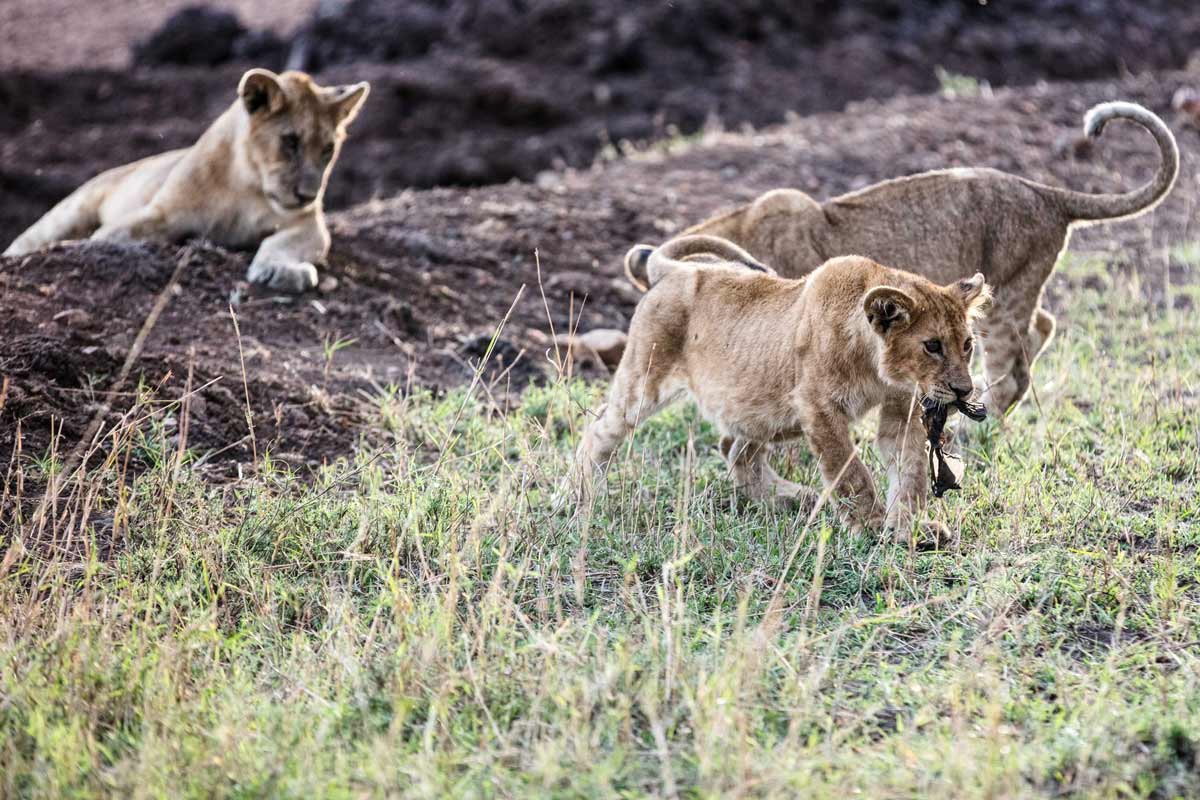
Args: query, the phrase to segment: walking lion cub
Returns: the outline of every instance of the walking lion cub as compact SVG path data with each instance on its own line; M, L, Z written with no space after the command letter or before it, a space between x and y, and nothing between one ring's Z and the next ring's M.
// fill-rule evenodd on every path
M193 146L157 155L101 173L59 203L7 247L6 256L22 255L54 242L86 236L112 240L158 239L173 240L204 235L223 245L238 247L260 244L248 271L248 280L284 290L300 291L317 285L316 264L324 260L331 244L322 209L325 187L349 125L368 96L369 84L321 87L300 71L277 74L261 68L246 71L238 85L238 99L205 131Z
M974 343L971 327L991 295L981 273L940 287L927 279L856 256L833 258L802 280L779 278L739 247L715 236L695 235L674 239L653 251L646 262L650 288L632 316L626 350L614 376L607 405L585 432L576 457L576 480L584 497L620 442L639 424L682 393L688 393L723 436L720 445L737 486L756 499L812 507L818 493L781 478L767 463L768 444L806 436L833 496L845 502L846 521L854 528L888 528L905 537L927 501L928 485L925 434L920 417L923 397L945 405L973 394L969 363ZM878 503L871 474L856 454L849 425L875 406L882 406L877 443L888 465L890 483L886 504Z

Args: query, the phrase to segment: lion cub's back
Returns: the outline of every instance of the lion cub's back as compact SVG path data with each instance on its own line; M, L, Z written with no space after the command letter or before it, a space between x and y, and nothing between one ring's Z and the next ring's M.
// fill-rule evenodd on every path
M654 313L654 337L664 345L665 354L674 353L691 380L739 391L779 380L778 365L792 346L791 311L800 297L803 281L786 280L741 268L707 266L693 270L680 271L667 277L651 293L661 291L662 299Z
M822 207L828 224L820 232L820 248L828 257L856 253L893 267L923 275L942 285L982 270L993 281L1001 277L1009 263L1026 257L1025 239L1061 238L1062 222L1039 193L1019 177L988 168L956 168L897 178L827 201Z

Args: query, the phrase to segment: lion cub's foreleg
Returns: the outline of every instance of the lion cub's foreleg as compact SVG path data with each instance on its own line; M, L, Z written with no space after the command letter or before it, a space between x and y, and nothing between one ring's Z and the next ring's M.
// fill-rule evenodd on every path
M929 490L927 472L928 468L924 428L920 420L921 406L912 399L897 399L886 400L881 407L877 444L881 456L885 462L889 481L886 504L885 528L894 532L898 540L907 541L912 524L920 517L927 503ZM929 523L938 533L942 532L939 526Z
M850 434L850 419L842 413L811 404L803 415L802 427L818 462L826 486L833 486L832 494L843 504L842 515L853 530L878 529L884 525L884 508L878 501L872 475L858 456Z
M247 279L255 283L265 283L273 289L300 292L317 286L317 270L315 264L323 262L329 250L330 236L324 222L320 217L313 215L292 226L279 231L263 240L248 270Z
M92 235L92 239L119 242L148 241L174 241L186 234L186 230L172 223L168 217L157 206L151 205L100 227Z

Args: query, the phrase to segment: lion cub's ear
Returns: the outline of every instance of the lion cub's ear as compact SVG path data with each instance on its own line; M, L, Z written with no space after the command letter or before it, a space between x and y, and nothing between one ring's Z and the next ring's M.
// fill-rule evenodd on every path
M285 104L285 97L276 74L266 69L256 68L247 71L240 80L238 92L248 113L252 115L260 112L273 113L282 109Z
M978 272L970 278L958 281L953 285L960 294L967 307L968 315L973 317L987 307L991 300L991 289L985 282L985 278L982 273Z
M901 289L889 286L879 286L868 291L863 297L863 309L872 327L881 337L892 331L901 330L908 326L911 321L915 303L911 297Z
M336 124L347 125L354 120L369 93L370 85L366 82L361 82L356 84L336 86L325 89L325 102L327 107L331 112Z

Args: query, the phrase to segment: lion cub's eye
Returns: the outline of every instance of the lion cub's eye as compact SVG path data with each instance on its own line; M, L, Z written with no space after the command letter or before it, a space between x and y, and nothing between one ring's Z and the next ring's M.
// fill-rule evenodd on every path
M942 351L942 343L938 340L927 340L923 343L926 351L931 354L940 354Z
M963 347L963 351L968 354L972 351L974 344L972 337L965 340Z
M283 150L288 153L294 153L298 150L300 142L298 135L294 133L288 133L281 136L281 145Z

